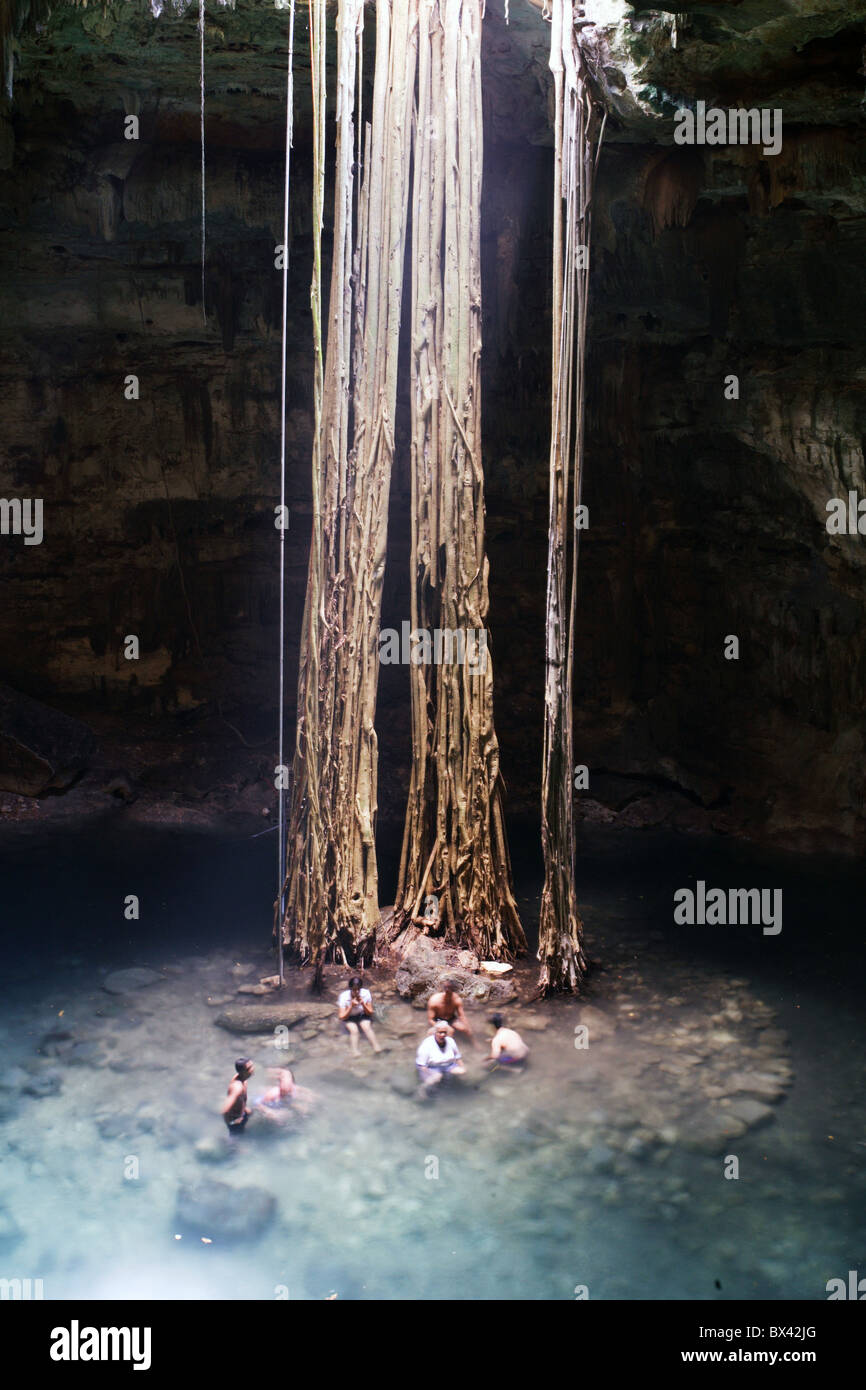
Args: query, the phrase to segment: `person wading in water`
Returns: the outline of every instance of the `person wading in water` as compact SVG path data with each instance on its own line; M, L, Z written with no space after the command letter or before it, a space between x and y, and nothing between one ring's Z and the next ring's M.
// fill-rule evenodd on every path
M462 999L457 990L456 981L446 980L441 991L431 995L427 1007L427 1015L431 1033L436 1022L442 1020L448 1023L453 1030L462 1034L467 1042L474 1043L472 1031L465 1016Z
M251 1110L247 1104L247 1083L255 1069L251 1059L241 1058L235 1061L236 1073L228 1087L227 1098L222 1107L221 1112L230 1133L239 1133L247 1123Z

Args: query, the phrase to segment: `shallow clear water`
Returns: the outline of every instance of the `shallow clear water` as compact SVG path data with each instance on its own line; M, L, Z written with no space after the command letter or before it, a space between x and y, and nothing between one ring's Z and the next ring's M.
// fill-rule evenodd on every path
M45 1297L379 1298L568 1299L584 1284L591 1298L824 1298L826 1280L866 1266L863 974L859 939L865 876L856 864L788 859L648 832L584 839L579 872L590 954L599 964L590 984L590 1048L573 1045L580 1008L562 1001L510 1010L533 1050L526 1075L484 1075L471 1050L467 1083L423 1106L411 1094L413 1052L424 1018L388 991L385 976L372 981L385 1053L352 1063L336 1027L292 1030L295 1074L320 1097L311 1118L283 1132L254 1121L230 1148L217 1113L236 1057L248 1052L258 1064L251 1094L281 1057L268 1037L238 1038L213 1025L219 1010L206 1002L268 972L273 836L241 840L127 829L109 820L74 836L12 827L0 842L5 964L0 1034L7 1085L1 1092L0 1276L43 1279ZM276 1215L259 1239L233 1246L206 1230L177 1238L177 1188L194 1180L265 1189L277 1199ZM783 887L786 916L780 937L763 937L758 927L684 928L672 924L672 892L698 877L714 885ZM732 1073L792 1075L766 1123L732 1138L723 1151L739 1158L740 1178L725 1180L723 1154L688 1145L709 1109L727 1106ZM106 973L134 964L164 972L163 981L131 995L111 997L101 986ZM44 1072L59 1078L60 1090L38 1099L25 1091ZM535 872L530 862L517 866L531 919ZM141 921L125 922L122 900L131 892L141 898ZM59 1029L72 1035L56 1046L44 1036ZM327 997L335 997L344 977L332 974Z

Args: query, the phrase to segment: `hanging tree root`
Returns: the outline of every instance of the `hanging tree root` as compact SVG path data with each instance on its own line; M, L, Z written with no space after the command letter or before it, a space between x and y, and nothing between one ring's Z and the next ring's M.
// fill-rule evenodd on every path
M342 0L337 17L337 138L334 233L326 357L323 353L321 305L321 231L324 193L325 95L325 0L309 0L314 124L314 266L311 293L314 327L313 528L300 656L297 729L288 826L283 939L290 956L303 963L327 958L353 961L371 958L379 917L375 830L377 807L377 744L374 726L378 673L378 635L386 544L408 196L412 103L416 62L418 0L376 0L376 67L371 118L365 129L364 179L355 205L353 112L363 23L363 0Z
M364 180L354 200L352 118L363 16L362 0L343 0L338 12L336 189L327 355L323 355L320 234L324 189L325 0L309 0L314 121L314 267L311 294L314 328L313 530L301 646L296 742L288 832L283 942L296 960L370 958L379 919L376 855L377 747L374 725L378 669L378 629L386 546L411 145L414 149L411 396L412 400L412 626L483 639L483 663L410 666L413 763L397 904L386 938L422 913L426 925L487 958L508 959L526 947L512 886L492 704L492 670L485 626L488 602L480 441L480 207L482 144L480 53L481 0L377 0L376 61L371 118L364 131Z
M592 187L601 137L583 50L582 28L575 29L572 0L551 0L551 69L554 77L555 127L552 384L549 531L546 624L545 716L542 785L542 837L545 871L539 926L539 993L578 992L587 968L574 877L575 837L573 799L573 674L579 531L577 527L583 468L584 378L588 284L589 219ZM570 536L571 540L570 593L567 600Z
M411 617L413 630L442 631L484 645L473 664L442 661L410 665L413 758L395 915L384 936L393 943L411 924L489 959L511 959L526 946L514 896L504 819L498 745L493 725L492 670L486 626L488 597L481 456L479 362L481 346L480 209L482 165L481 75L480 66L481 0L436 0L420 8L413 206L411 361Z

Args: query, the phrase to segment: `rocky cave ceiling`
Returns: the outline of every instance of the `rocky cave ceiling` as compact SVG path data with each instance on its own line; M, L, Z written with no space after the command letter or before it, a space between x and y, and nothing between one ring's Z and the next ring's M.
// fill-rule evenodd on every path
M785 125L847 126L863 122L863 49L866 0L679 0L676 10L634 6L622 0L585 0L585 21L598 48L597 71L610 116L608 140L671 140L673 113L679 105L700 98L720 104L758 103L783 109ZM61 0L51 8L41 0L3 0L0 15L8 92L23 113L54 98L96 118L137 108L155 114L159 138L198 138L199 53L196 0ZM286 0L205 0L207 132L209 142L254 148L279 142L285 90ZM517 125L538 144L549 141L548 33L540 0L511 0L507 25L503 0L488 0L485 73L488 130L504 136ZM296 22L296 64L300 74L309 64L306 6L300 3ZM302 79L296 85L297 123L309 119L309 86ZM10 159L7 103L4 154Z

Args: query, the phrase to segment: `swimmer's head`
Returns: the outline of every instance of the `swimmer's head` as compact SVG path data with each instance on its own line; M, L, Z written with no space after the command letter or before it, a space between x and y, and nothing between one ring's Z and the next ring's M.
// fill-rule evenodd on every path
M459 988L458 982L452 978L448 978L443 983L443 989L446 994L453 994L458 992Z
M490 1016L490 1023L497 1031L503 1027L504 1027L504 1017L499 1013L495 1013Z
M246 1079L254 1073L254 1064L249 1058L240 1058L235 1061L235 1068L238 1075L242 1079Z
M351 978L349 982L349 989L352 991L359 990L361 986L361 978L356 975Z

